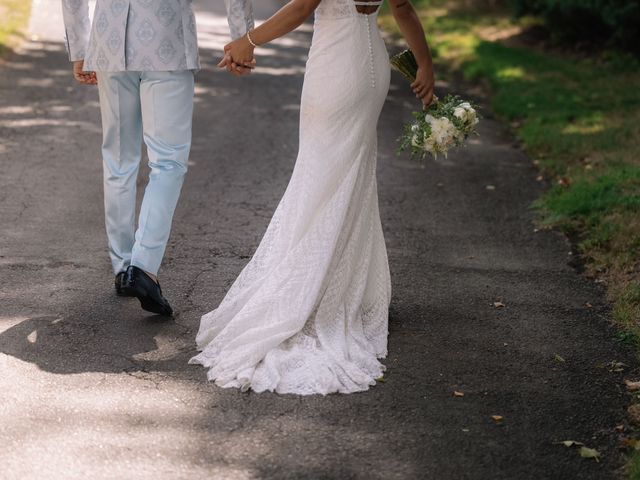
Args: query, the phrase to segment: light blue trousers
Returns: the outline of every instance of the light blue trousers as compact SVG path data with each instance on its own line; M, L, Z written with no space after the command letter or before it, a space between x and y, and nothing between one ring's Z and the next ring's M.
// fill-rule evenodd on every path
M158 274L170 232L172 220L187 169L191 144L194 86L194 75L192 71L159 72L126 72L97 72L98 78L103 131L102 154L103 158L105 218L110 257L115 274L133 265L153 274ZM151 172L140 211L137 231L135 227L136 195L136 182L142 155L142 141L146 144Z

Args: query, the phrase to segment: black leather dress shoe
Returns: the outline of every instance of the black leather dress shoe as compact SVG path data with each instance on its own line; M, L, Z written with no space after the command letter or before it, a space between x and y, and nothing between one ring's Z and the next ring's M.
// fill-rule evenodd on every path
M159 283L157 283L140 268L133 266L129 266L126 272L123 283L123 290L127 295L137 297L140 302L143 309L147 311L165 316L172 316L173 312L169 303L163 296Z
M126 297L131 296L131 295L127 293L123 286L124 280L126 276L126 273L127 272L123 271L118 273L115 277L115 286L116 294L119 296Z

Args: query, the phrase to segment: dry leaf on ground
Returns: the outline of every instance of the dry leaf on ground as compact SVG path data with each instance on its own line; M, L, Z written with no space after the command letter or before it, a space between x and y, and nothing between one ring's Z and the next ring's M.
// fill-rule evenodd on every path
M627 365L623 363L615 360L610 362L606 365L609 371L612 372L622 372L626 366Z
M506 305L501 301L495 301L494 303L493 301L493 306L496 308L504 308Z
M635 424L636 425L640 425L640 404L635 404L628 407L627 412L630 418L631 422Z
M640 388L640 381L632 381L625 379L624 381L626 385L628 390L632 391L639 390Z
M456 397L464 397L464 393L460 391L453 391L453 396Z
M585 444L584 443L572 440L564 440L566 441L556 442L554 443L560 445L561 444L567 447L578 446L582 446Z
M499 415L491 415L492 420L497 423L502 422L504 418L503 416Z
M628 437L621 439L621 443L620 448L626 449L627 448L632 448L636 450L640 449L640 443L637 439L629 437Z

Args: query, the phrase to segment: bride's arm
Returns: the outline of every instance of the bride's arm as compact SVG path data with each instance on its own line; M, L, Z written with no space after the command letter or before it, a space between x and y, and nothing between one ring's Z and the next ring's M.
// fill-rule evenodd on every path
M434 79L432 58L422 25L418 16L410 0L389 0L391 8L394 18L414 55L418 64L418 70L415 81L410 85L417 97L421 99L425 105L429 105L433 99Z
M235 64L240 66L251 65L254 57L254 46L251 41L257 45L262 45L282 36L292 31L302 24L313 12L317 7L321 0L291 0L268 20L242 37L232 42L225 46L225 56L230 57ZM219 66L224 66L224 59Z

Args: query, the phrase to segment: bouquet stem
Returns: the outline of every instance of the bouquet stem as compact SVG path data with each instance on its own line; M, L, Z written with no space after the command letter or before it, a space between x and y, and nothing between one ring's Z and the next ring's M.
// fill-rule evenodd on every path
M416 78L418 67L416 59L412 51L408 49L394 56L390 59L391 65L410 81L413 82Z

